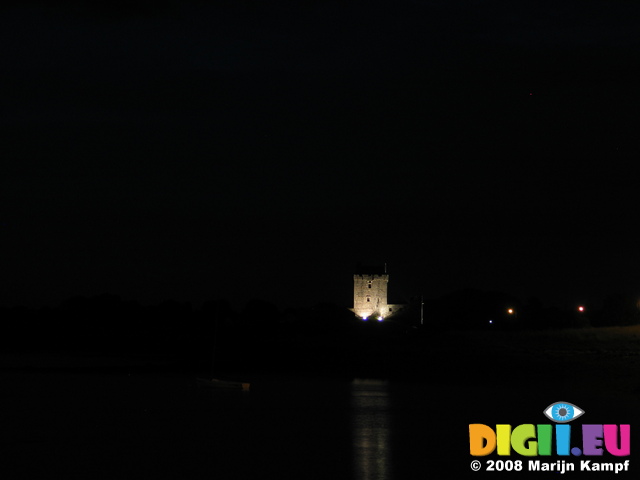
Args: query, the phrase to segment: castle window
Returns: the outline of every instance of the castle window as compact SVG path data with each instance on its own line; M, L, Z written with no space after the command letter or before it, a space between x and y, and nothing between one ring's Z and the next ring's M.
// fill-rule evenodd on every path
M367 302L370 302L370 296L367 296Z
M389 312L393 312L393 308L389 307Z
M368 288L372 288L372 281L368 281Z

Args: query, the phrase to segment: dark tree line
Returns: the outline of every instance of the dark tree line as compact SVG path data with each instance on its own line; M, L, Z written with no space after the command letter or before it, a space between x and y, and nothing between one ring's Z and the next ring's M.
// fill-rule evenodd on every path
M524 302L507 294L466 289L421 304L420 299L413 299L400 314L382 322L360 320L348 309L329 303L320 303L311 308L289 308L282 310L268 301L256 299L249 302L241 309L235 309L224 299L206 302L197 310L187 303L170 300L148 307L110 294L91 297L74 297L53 308L30 309L22 307L0 308L0 350L4 353L53 353L162 359L177 368L201 371L205 374L230 371L271 372L338 373L349 375L378 375L391 370L404 372L406 365L415 363L415 356L427 355L440 333L449 330L530 330L640 324L640 311L633 295L611 295L597 308L588 307L582 313L574 308L546 307L535 297Z
M640 297L633 294L613 294L606 297L601 304L579 304L564 306L546 306L537 298L533 297L523 301L508 294L497 292L487 292L471 289L464 289L443 296L428 303L428 319L430 327L439 330L462 329L496 329L529 330L594 327L621 326L640 324Z

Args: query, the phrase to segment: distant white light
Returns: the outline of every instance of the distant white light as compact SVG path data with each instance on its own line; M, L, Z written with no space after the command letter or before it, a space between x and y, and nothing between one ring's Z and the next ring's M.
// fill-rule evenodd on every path
M493 322L493 320L489 320L489 323L492 324Z
M368 317L364 316L366 317L362 317L362 318L364 321L368 320Z
M383 319L383 317L382 316L378 316L377 319L378 321L382 321Z

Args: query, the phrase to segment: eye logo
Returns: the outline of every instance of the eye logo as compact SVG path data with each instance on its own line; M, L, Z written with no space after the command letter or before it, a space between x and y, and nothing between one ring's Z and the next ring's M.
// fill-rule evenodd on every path
M576 419L585 413L585 412L575 405L567 402L556 402L547 407L543 412L548 418L557 423L566 423Z

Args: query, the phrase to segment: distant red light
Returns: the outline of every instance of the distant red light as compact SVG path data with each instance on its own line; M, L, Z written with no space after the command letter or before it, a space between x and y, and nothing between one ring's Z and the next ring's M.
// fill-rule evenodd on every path
M582 312L586 309L582 306L579 306L578 309L578 311Z

